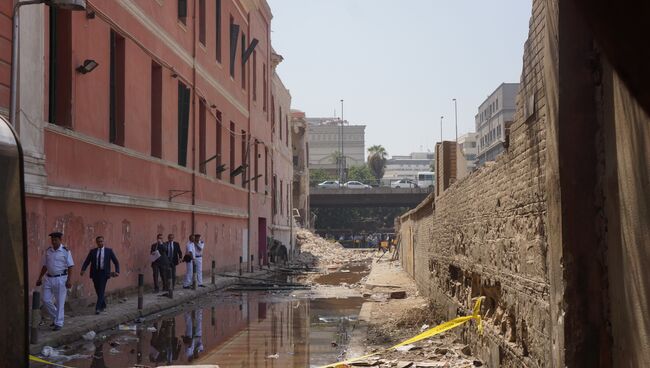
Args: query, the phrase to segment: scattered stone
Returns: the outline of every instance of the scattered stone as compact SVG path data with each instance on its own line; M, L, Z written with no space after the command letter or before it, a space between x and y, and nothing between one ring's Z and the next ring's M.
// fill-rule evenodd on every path
M446 348L439 347L434 350L435 355L436 354L441 355L446 355L448 353L448 349Z
M413 366L413 362L401 361L400 361L394 366L397 368L408 368Z
M55 357L59 355L59 352L55 349L49 346L44 346L41 351L41 355L44 357Z
M483 363L482 362L478 360L474 360L473 363L474 366L477 367L483 366Z
M113 341L108 344L112 347L115 347L121 345L120 343L116 341Z
M338 343L334 341L332 341L331 344L332 347L337 347L338 345Z
M471 351L471 349L469 345L465 345L461 350L462 353L469 356L472 354Z
M115 348L111 348L109 351L109 353L114 354L118 354L120 353L119 350L118 350Z
M87 341L91 341L95 339L96 335L97 334L93 331L91 330L86 333L82 335L82 338Z
M150 332L155 332L158 330L155 327L151 326L149 327L147 327L147 331Z
M277 354L270 355L265 358L269 359L278 359L279 357L279 353L275 353Z
M413 344L407 344L409 345L404 345L399 347L395 349L396 351L405 352L422 349L421 347L416 346Z
M391 291L389 295L390 299L402 299L406 298L406 291L402 290L398 290L400 291Z
M427 324L425 324L421 326L420 331L422 332L427 330L427 328L428 330L430 326Z

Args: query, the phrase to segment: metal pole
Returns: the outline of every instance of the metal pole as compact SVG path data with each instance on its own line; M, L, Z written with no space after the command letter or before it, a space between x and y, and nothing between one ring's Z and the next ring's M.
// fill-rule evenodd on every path
M211 281L213 285L216 284L216 271L215 273L216 268L216 264L215 260L212 260L211 267Z
M341 163L341 181L340 183L345 180L346 180L345 176L346 168L346 163L344 149L344 121L343 106L344 100L342 99L340 100L341 104L341 159L340 157Z
M250 272L253 273L254 271L254 255L251 254L250 257Z
M455 123L456 143L458 143L458 139L457 122L457 99L455 98L453 99L455 111Z
M40 322L40 292L34 290L32 297L32 303L31 326L31 332L30 337L31 337L30 341L33 345L38 343L38 326Z
M242 264L243 260L242 258L244 257L240 256L239 259L239 275L242 275Z
M440 119L440 141L442 144L443 140L443 129L442 131L443 120L444 116L441 116Z
M138 273L138 311L142 311L143 307L143 302L144 282L144 275L140 273L139 275Z

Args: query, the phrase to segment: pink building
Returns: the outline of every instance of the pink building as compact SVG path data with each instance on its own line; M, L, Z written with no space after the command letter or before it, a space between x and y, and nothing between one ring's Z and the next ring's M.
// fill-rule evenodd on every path
M180 0L176 1L88 0L87 12L58 11L44 5L25 6L21 11L19 120L17 125L26 155L27 218L31 285L36 278L41 256L49 244L48 232L60 230L79 267L96 236L104 235L107 245L116 251L122 266L122 275L108 284L111 291L135 287L138 273L144 273L146 282L151 282L148 251L157 233L173 233L183 247L190 233L201 233L206 243L204 271L214 259L219 270L238 269L241 257L246 268L251 260L257 267L265 254L272 221L272 154L273 150L271 80L273 71L270 38L271 11L265 0ZM89 279L74 277L73 295L84 298L94 293ZM0 101L5 107L4 80L0 79ZM289 196L276 198L282 208L288 207ZM3 23L7 9L0 8ZM3 47L2 60L7 59Z

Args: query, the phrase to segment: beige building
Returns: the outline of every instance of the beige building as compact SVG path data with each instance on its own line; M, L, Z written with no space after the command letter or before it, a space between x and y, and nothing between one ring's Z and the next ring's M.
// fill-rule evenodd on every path
M385 173L382 179L384 182L388 182L401 179L416 179L417 173L420 172L430 172L434 158L434 152L413 152L409 155L400 156L395 155L388 159L386 163Z
M293 171L290 117L291 96L289 91L284 85L276 72L276 67L283 60L282 56L273 51L271 56L272 68L271 120L272 126L272 168L273 174L271 186L272 200L272 219L270 229L270 235L273 239L278 240L286 246L291 253L293 249L292 206L292 195Z
M504 150L505 137L506 130L514 118L515 108L515 101L519 88L519 83L503 83L494 90L478 108L478 112L475 118L475 122L477 137L478 156L477 165L481 166L487 161L494 161Z
M293 157L293 167L294 179L293 177L292 206L294 223L306 228L311 226L311 217L309 199L309 176L308 157L309 159L308 126L304 112L296 110L291 110L291 138Z
M342 127L340 118L306 118L309 128L308 136L309 138L309 165L310 169L323 169L334 172L338 172L338 168L336 160L336 152L343 152L345 159L346 168L365 164L365 125L350 125L348 121L344 120ZM341 149L341 136L343 136L343 146Z
M477 141L478 134L474 132L469 132L458 137L458 144L460 148L460 151L465 158L467 171L471 172L475 170L477 165L478 146Z

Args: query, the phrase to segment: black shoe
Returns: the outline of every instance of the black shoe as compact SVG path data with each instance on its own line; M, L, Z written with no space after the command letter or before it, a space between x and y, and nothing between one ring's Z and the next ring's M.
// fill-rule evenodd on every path
M191 286L183 286L183 289L191 289Z
M52 329L52 331L58 331L62 329L62 327L57 325L55 325Z
M198 285L198 286L203 288L207 286L202 285Z
M97 315L98 315L102 312L100 310L96 310L95 313Z

